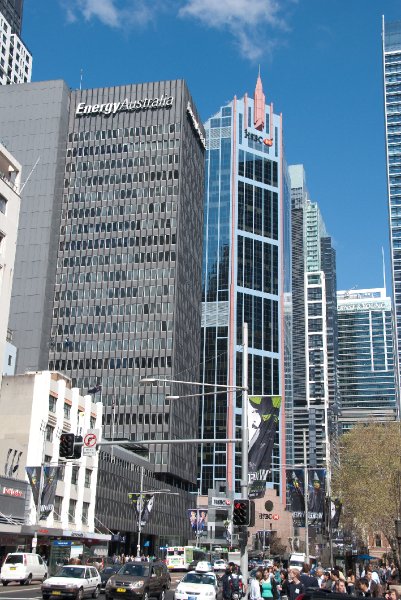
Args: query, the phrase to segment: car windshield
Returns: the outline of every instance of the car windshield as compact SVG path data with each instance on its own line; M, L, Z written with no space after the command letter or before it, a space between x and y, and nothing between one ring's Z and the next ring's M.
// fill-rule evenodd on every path
M5 563L8 564L14 564L23 563L23 555L12 554L8 556L7 557Z
M184 583L203 584L214 585L215 581L214 577L208 574L198 573L188 573L183 577L182 582Z
M72 567L66 566L61 569L57 575L59 577L80 578L85 578L85 568L76 567Z
M119 572L119 574L132 576L136 576L145 577L149 576L149 567L145 565L131 563L127 563Z
M118 571L120 567L106 567L100 572L103 574L112 574L118 572Z

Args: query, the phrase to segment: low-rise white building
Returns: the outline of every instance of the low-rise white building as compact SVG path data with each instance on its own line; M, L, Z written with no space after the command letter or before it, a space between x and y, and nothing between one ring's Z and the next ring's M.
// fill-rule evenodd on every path
M101 435L102 411L102 402L94 402L91 396L80 397L78 388L71 388L71 381L59 373L46 371L8 377L4 376L0 396L0 465L6 465L4 474L22 479L26 477L25 467L45 465L63 465L62 476L57 485L54 509L47 519L37 522L37 512L32 493L27 504L26 525L30 527L24 531L38 531L38 545L41 546L41 533L49 540L52 536L88 539L107 543L108 536L96 534L95 507L98 465L98 456L82 457L76 460L60 459L59 454L60 437L62 433L72 433L84 436L89 429L96 429Z

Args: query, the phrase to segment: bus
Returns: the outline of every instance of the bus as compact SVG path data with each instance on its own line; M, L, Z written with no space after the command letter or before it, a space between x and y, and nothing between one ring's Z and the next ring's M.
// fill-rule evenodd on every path
M171 571L174 570L189 570L189 565L194 561L206 560L206 555L204 551L199 548L191 546L172 546L167 548L166 561L167 568Z

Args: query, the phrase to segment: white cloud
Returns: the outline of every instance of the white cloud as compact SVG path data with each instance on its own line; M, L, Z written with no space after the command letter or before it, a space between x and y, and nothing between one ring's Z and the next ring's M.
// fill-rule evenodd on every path
M66 12L68 22L78 21L82 16L85 21L90 21L96 19L104 24L113 28L126 28L134 25L145 25L152 20L154 12L151 7L152 2L145 0L61 0ZM153 0L153 7L157 3Z
M185 0L185 3L178 12L181 17L188 17L196 19L203 23L207 27L229 31L233 36L243 55L251 60L256 60L272 48L275 43L272 32L276 30L284 31L287 27L283 14L287 5L295 0Z

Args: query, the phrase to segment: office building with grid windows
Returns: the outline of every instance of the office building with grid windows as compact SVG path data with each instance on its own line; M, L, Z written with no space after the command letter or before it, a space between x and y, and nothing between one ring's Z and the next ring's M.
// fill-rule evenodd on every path
M342 291L337 292L338 327L338 373L340 396L340 431L344 433L357 423L373 421L380 422L396 420L396 398L395 389L391 299L387 297L385 288Z
M200 358L201 288L204 182L204 131L185 81L177 80L70 92L63 81L43 82L11 87L9 93L0 93L0 123L7 137L7 145L16 150L27 173L32 172L23 194L33 200L23 206L21 246L17 251L16 276L14 282L10 320L19 354L17 373L46 368L66 374L84 394L97 387L104 407L103 430L104 438L156 440L149 450L149 463L154 469L155 477L178 488L183 505L188 501L187 491L196 480L196 446L156 444L158 439L197 438L197 406L192 399L169 400L166 395L186 395L194 390L187 385L141 385L142 377L172 378L192 381L198 379ZM174 541L185 542L189 533L185 510L175 514ZM126 518L126 530L135 530L135 524Z
M401 334L401 21L393 22L386 22L383 16L382 31L383 57L383 77L386 147L389 224L392 282L392 288L394 319L394 343L395 347L394 364L397 398L397 412L400 416L400 396Z
M204 246L202 292L202 353L201 378L203 382L230 385L242 385L242 324L247 321L249 332L249 394L283 395L280 424L275 446L271 482L281 494L280 464L285 463L284 401L284 337L282 333L284 292L290 290L290 244L289 225L290 209L286 167L283 154L282 116L274 114L272 105L266 105L260 75L257 81L254 97L235 98L212 116L205 124L207 146L205 184ZM200 438L241 437L241 394L217 393L203 396L200 414ZM227 482L228 488L239 492L241 469L240 449L222 444L204 445L199 454L199 490L206 495L216 482Z
M293 328L292 342L293 362L293 399L292 410L287 413L288 425L293 431L293 450L291 458L294 464L301 464L303 460L303 430L307 431L308 462L310 467L330 469L330 465L337 459L337 424L338 400L336 282L336 261L331 239L327 232L318 204L311 202L306 184L304 165L290 165L289 170L291 182L292 222L292 306Z
M21 36L22 21L23 11L23 0L0 0L0 12L4 17L9 24L11 28L11 32Z
M16 2L6 2L0 0L0 85L14 84L19 83L30 82L32 73L32 55L21 39L20 34L20 30L22 11L22 3Z

